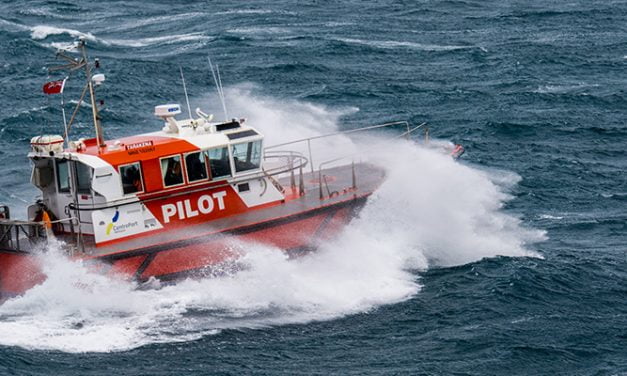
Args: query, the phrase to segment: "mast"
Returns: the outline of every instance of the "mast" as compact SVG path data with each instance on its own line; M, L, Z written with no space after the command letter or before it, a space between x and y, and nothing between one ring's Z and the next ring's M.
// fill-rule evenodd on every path
M92 67L87 57L85 38L78 38L77 46L80 50L81 58L77 59L67 55L64 51L58 51L57 57L67 61L68 63L63 65L49 68L49 72L60 70L69 70L70 72L84 67L87 81L80 98L67 125L66 138L68 137L71 126L77 114L81 104L87 91L89 92L92 111L92 116L95 132L98 148L98 153L100 153L102 147L106 146L104 139L104 134L100 122L100 117L97 105L97 101L95 95L94 79L95 77L92 73ZM94 68L99 68L99 63L97 58L94 63ZM99 77L97 84L101 83L105 77Z
M104 137L100 122L100 118L98 113L98 109L96 103L95 92L91 72L91 68L87 56L84 39L79 39L79 45L83 57L83 61L85 61L85 71L88 83L88 88L90 95L92 109L92 113L95 131L98 146L100 153L100 148L105 146Z

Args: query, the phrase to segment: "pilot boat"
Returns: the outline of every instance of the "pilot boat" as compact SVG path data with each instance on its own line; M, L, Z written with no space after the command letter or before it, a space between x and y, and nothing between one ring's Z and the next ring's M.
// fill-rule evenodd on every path
M154 132L111 140L104 139L94 88L104 81L103 74L94 74L100 63L88 61L84 40L77 43L80 54L78 58L58 53L68 64L59 68L85 68L85 88L69 123L65 124L65 135L33 136L28 157L32 163L31 181L41 193L41 198L28 207L27 220L12 220L8 206L0 206L0 292L3 299L21 294L45 280L39 255L47 249L46 244L55 238L70 258L83 260L99 272L111 276L145 281L153 277L165 281L196 275L210 275L238 257L234 242L252 242L266 244L292 255L313 249L321 242L334 236L351 220L385 178L384 170L371 164L338 158L321 162L314 168L310 138L272 146L265 145L262 133L243 119L216 122L197 108L196 115L179 121L182 106L173 104L155 106L154 114L162 120L163 128ZM96 137L71 141L69 131L80 104L89 92ZM62 91L65 81L45 84L44 91L50 94ZM406 121L356 129L349 132L401 125L412 131ZM293 145L304 151L285 150ZM216 80L219 94L222 85Z

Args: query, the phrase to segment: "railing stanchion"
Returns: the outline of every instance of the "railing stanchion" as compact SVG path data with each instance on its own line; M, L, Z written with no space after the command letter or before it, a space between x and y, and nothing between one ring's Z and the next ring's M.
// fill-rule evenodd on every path
M312 155L311 144L311 139L307 139L308 148L309 158L311 169L312 178L314 175L314 164Z
M296 185L294 169L293 162L294 164L293 157L293 156L290 152L289 159L290 179L290 187L293 193L296 189Z
M354 159L352 162L352 189L355 190L357 189L356 179L355 166Z
M324 196L323 194L322 179L322 172L321 174L322 168L320 168L318 172L318 178L319 192L319 196L320 200L323 200Z
M304 180L303 173L303 168L302 164L300 164L299 171L299 195L302 196L305 194Z

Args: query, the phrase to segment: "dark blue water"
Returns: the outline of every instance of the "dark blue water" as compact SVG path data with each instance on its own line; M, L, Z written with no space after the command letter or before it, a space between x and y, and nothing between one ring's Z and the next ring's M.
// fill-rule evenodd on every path
M485 251L454 226L430 226L431 235L448 241L420 244L424 265L410 270L414 291L391 276L389 297L361 303L371 286L357 286L333 299L302 302L273 284L248 296L246 282L236 285L242 303L221 304L227 298L204 285L191 285L195 299L169 298L160 309L143 311L144 293L124 293L130 312L117 312L103 301L117 297L96 286L87 301L72 301L67 312L59 312L72 292L53 284L15 305L15 311L1 312L0 373L37 375L182 374L573 374L617 375L627 373L626 146L625 112L627 108L627 1L436 1L424 3L385 0L369 4L358 1L256 2L157 2L151 5L141 1L81 2L27 0L0 4L0 82L3 87L0 114L0 199L20 212L37 194L28 182L29 167L26 155L30 137L43 133L60 133L58 98L44 98L40 88L47 78L43 66L54 62L54 50L84 34L92 55L101 58L107 82L100 92L105 101L104 124L108 138L155 130L159 125L152 114L153 106L182 99L177 66L184 68L192 102L220 112L206 62L207 55L219 63L232 106L257 121L294 118L294 122L334 121L342 129L394 120L427 121L434 137L464 144L467 150L462 162L466 174L486 170L511 199L494 199L504 207L475 212L467 220L490 223L495 217L520 218L519 231L546 231L544 238L502 230L503 249ZM464 185L452 206L444 183L441 194L428 197L433 213L461 211L481 188ZM127 317L132 331L108 327L109 317ZM91 136L86 112L75 130L75 136ZM420 178L406 177L414 192L422 196ZM274 290L272 299L258 306L255 297ZM361 278L343 272L346 285ZM70 80L66 91L77 90L79 82ZM479 233L500 227L484 227L472 222ZM324 272L308 283L324 283ZM78 317L77 325L68 327L68 317ZM163 318L156 336L152 324ZM97 351L76 353L84 345ZM345 310L349 299L361 302ZM418 231L429 219L412 225ZM181 289L162 293L184 295ZM163 298L157 290L151 300ZM25 324L34 332L22 333Z

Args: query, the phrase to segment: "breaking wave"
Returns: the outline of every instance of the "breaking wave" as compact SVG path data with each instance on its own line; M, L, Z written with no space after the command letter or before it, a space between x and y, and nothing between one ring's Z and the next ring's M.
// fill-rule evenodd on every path
M265 326L333 319L409 299L420 292L419 271L435 266L459 265L498 255L511 256L540 256L527 247L545 237L542 232L521 226L520 221L501 209L509 197L506 190L520 179L516 174L484 171L457 162L435 148L428 148L403 140L382 138L380 133L377 138L354 141L342 137L334 147L336 153L368 148L374 157L369 160L386 167L388 176L384 184L370 199L358 218L349 225L338 238L321 245L319 251L295 260L289 260L280 250L258 244L232 243L242 255L240 262L246 268L236 273L210 279L182 281L175 285L161 286L156 280L139 289L135 283L116 280L91 272L89 267L59 255L54 245L40 257L48 279L22 296L7 301L0 308L0 344L36 349L51 349L69 352L99 352L122 351L153 343L187 341L235 328L261 328ZM270 143L335 131L341 116L356 109L331 109L312 104L254 95L251 86L227 89L227 102L231 112L240 114L271 138Z
M31 31L31 38L35 40L44 40L51 36L66 34L76 38L80 37L109 46L130 47L136 48L153 46L154 45L166 45L170 44L196 41L201 42L206 42L216 39L199 32L180 34L132 39L104 38L97 37L90 33L85 33L77 30L45 25L38 25L27 29ZM48 45L56 49L68 49L73 47L75 43L63 42L53 42Z
M31 32L31 38L37 40L42 40L52 35L56 35L67 34L75 38L80 37L93 41L97 40L93 34L81 32L77 30L64 28L60 28L52 26L44 25L38 25L30 28Z
M153 37L134 39L110 39L104 40L104 42L111 45L131 47L144 47L154 45L171 44L192 41L210 41L214 39L201 33L189 33L187 34L172 35L157 37Z

